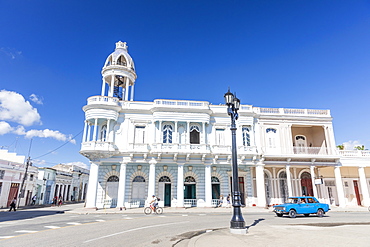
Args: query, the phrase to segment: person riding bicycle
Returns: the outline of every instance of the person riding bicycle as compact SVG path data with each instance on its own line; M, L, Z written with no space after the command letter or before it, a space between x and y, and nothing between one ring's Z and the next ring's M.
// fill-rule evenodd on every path
M155 207L156 208L158 204L158 200L156 196L154 195L153 194L152 199L150 202L150 207L151 207L153 211L155 211Z

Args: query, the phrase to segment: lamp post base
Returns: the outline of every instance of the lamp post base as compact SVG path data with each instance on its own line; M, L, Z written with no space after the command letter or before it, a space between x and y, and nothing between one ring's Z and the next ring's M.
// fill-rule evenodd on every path
M236 234L243 235L248 233L248 232L247 228L242 229L238 229L230 228L230 233L232 234Z

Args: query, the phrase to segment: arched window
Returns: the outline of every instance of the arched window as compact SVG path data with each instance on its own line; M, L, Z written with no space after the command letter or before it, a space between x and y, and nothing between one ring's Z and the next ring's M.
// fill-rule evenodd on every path
M107 135L107 126L105 125L103 125L100 132L101 141L105 142L107 138L106 139Z
M220 183L219 179L217 177L213 176L211 178L211 182L214 183Z
M117 60L117 65L121 65L126 66L127 65L126 60L124 56L120 56Z
M288 196L287 178L287 175L285 171L282 171L279 175L279 182L281 198L284 200L281 202L285 202L287 200Z
M184 180L185 183L196 183L196 179L195 181L194 177L190 176L187 176Z
M250 127L248 126L244 126L243 128L242 126L243 142L243 146L250 146Z
M194 125L193 124L190 128L190 144L200 144L200 130L198 126Z
M172 125L168 124L166 124L165 126L164 124L162 131L163 129L163 143L172 143L172 137L173 129Z
M107 182L119 182L119 177L114 175L110 176L107 180Z
M159 180L159 182L171 182L171 179L167 176L162 176Z
M145 182L145 178L142 176L136 176L133 180L133 182Z
M296 137L295 135L295 153L307 153L307 141L305 136L301 135L297 135Z

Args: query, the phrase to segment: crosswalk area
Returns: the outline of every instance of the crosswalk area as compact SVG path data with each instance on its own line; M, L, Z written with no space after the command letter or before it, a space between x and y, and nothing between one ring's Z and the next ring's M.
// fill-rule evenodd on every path
M0 232L0 240L3 239L7 239L15 237L24 234L30 234L39 232L44 231L50 229L57 229L70 226L75 226L84 224L88 223L99 222L103 222L106 220L101 219L98 219L94 220L86 220L79 222L56 222L58 223L52 225L48 224L44 225L40 224L27 225L27 229L20 229L25 226L20 225L18 230L13 230L7 229L7 227L18 228L16 225L19 224L19 221L0 222L0 228L2 229ZM7 234L6 235L1 234L1 232L7 232ZM28 221L32 219L27 219ZM21 220L24 221L26 220Z

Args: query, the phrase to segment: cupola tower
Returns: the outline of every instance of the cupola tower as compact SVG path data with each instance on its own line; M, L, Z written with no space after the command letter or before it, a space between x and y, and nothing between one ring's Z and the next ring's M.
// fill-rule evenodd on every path
M134 93L134 86L137 76L135 72L135 68L133 60L128 53L128 47L126 42L118 41L116 45L115 51L108 56L102 69L102 81L103 79L101 95L104 96L116 97L120 100L129 101L127 100L133 101ZM108 85L108 87L105 86Z

